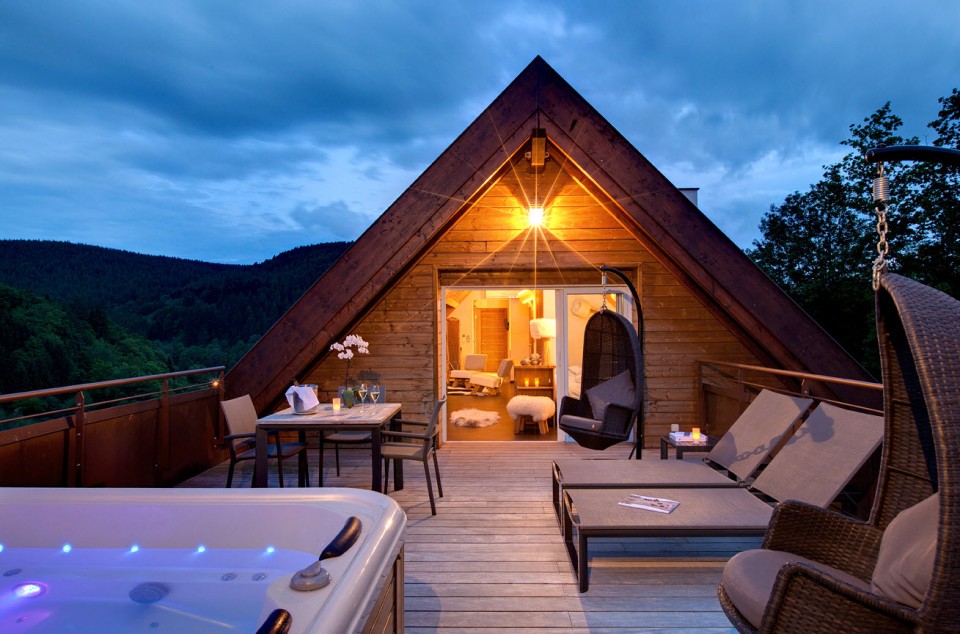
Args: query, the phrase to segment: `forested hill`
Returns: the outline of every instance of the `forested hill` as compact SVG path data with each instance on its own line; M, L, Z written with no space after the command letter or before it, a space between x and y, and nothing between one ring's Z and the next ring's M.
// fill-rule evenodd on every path
M25 290L83 314L102 310L112 321L125 329L155 341L168 359L172 370L206 365L231 365L277 320L350 245L347 241L299 247L258 264L230 265L138 254L125 251L56 241L0 240L0 283Z

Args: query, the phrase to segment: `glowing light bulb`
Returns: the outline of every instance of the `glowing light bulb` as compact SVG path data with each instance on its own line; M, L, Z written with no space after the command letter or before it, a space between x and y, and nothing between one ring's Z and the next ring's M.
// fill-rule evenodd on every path
M544 209L541 207L530 207L528 211L528 222L530 226L541 226L543 221L544 215Z
M139 552L140 548L138 544L134 544L130 547L129 551L130 553L134 553Z
M196 550L199 553L203 553L206 551L206 547L202 544L198 546Z
M269 546L267 547L266 547L265 551L267 554L271 554L275 552L275 550L276 550L274 546Z
M65 543L62 547L61 549L63 553L67 553L71 552L73 548L71 544L67 543Z

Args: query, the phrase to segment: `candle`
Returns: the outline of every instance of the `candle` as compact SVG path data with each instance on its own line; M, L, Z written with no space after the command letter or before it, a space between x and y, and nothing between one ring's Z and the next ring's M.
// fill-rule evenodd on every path
M524 381L524 385L527 387L529 387L529 378L525 378Z
M700 429L695 427L696 428L692 428L692 436L693 440L699 440L701 436L700 431Z
M341 409L341 399L339 398L334 398L332 401L333 414L339 414Z
M536 379L535 377L535 386L538 387L539 387L540 384L540 380L538 376Z

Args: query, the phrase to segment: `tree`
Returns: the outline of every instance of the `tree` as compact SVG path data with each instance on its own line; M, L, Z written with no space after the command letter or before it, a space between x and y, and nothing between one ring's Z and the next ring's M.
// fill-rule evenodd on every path
M903 272L907 275L956 297L960 297L960 168L930 163L916 163L911 166L911 181L914 187L902 204L895 205L892 213L902 215L904 206L912 216L917 237L915 249L903 256ZM933 142L935 146L960 149L960 92L953 88L952 95L938 99L941 106L937 119L927 125L938 134Z
M874 204L871 191L878 167L867 163L862 156L871 147L919 143L916 137L905 139L896 133L903 124L887 103L859 125L850 125L851 137L840 143L853 149L837 164L825 166L822 180L812 185L807 192L790 194L782 205L773 205L760 222L761 236L746 253L871 372L879 376L872 289L870 285L872 262L877 257ZM960 295L960 170L923 163L888 163L883 167L890 182L892 203L888 213L888 268L956 296ZM960 142L960 94L955 88L950 96L939 99L942 106L937 120L928 124L937 134L935 145L956 148Z

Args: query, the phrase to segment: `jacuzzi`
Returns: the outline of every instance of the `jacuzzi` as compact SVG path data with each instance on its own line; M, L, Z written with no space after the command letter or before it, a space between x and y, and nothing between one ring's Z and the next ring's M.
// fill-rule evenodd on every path
M7 633L117 632L130 633L255 632L278 607L291 615L291 632L328 633L355 632L375 624L378 631L402 631L403 611L402 538L407 516L391 498L370 491L332 488L287 491L274 489L92 489L0 488L0 631ZM322 562L332 581L324 588L303 593L289 588L291 574L313 563L352 515L362 520L359 540L343 555Z

